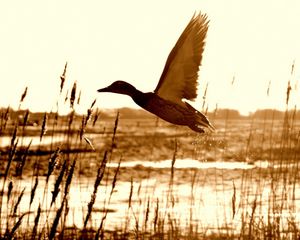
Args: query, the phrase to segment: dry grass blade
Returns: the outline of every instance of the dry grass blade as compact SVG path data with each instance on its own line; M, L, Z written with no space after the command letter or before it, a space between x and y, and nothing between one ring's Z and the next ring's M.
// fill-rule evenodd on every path
M94 237L95 240L102 239L100 240L104 239L104 233L103 228L104 222L106 218L107 214L105 214L101 220L100 226L99 227L95 235L95 239Z
M66 160L65 160L61 168L59 175L56 180L54 186L54 190L52 192L52 198L50 206L52 206L52 205L55 201L58 194L60 190L60 184L62 183L63 177L67 167L67 163Z
M46 111L44 114L42 126L40 136L40 141L42 141L42 139L45 134L47 130L47 119L48 117Z
M92 113L92 109L94 106L96 102L96 98L92 103L90 107L87 111L87 116L85 120L85 124L84 125L86 126L90 118Z
M235 82L235 78L236 80L235 75L233 75L231 83L231 86L233 86Z
M269 81L267 91L267 95L268 97L270 93L271 81Z
M119 119L119 112L117 112L117 116L116 117L114 126L113 133L112 143L114 143L115 137L117 130Z
M61 81L60 88L60 93L62 93L62 92L66 78L67 64L67 63L66 61L62 75L60 77Z
M145 230L143 231L147 232L147 227L149 218L150 208L150 199L148 196L147 203L146 211L145 216L145 220L144 222Z
M16 216L17 216L17 210L20 203L23 197L25 189L25 186L18 197L17 201L13 209L13 214L11 215Z
M178 146L177 139L175 139L174 146L174 151L171 164L171 184L173 183L174 175L174 167L176 160L177 150Z
M69 115L68 130L70 134L72 124L74 119L75 111L74 110L72 111L71 112ZM68 135L69 137L69 134Z
M22 95L21 94L20 103L22 103L23 102L27 94L28 87L25 87L25 89Z
M93 113L94 117L92 125L94 127L99 117L100 113L98 109L97 107L96 112L94 115Z
M122 231L124 231L124 235L126 235L128 230L128 226L130 222L130 218L129 211L131 209L132 205L131 206L132 201L133 191L134 186L133 185L133 179L131 176L130 183L130 191L128 201L128 207L126 217L124 230ZM126 240L125 236L124 237Z
M95 202L97 194L97 191L101 181L104 175L107 159L107 151L105 151L104 156L102 160L101 164L98 169L97 174L96 180L95 180L93 193L92 193L90 201L88 204L88 211L84 221L84 229L86 228L87 224L88 221L91 215L93 206Z
M66 221L69 211L69 205L68 198L66 196L68 195L65 195L64 198L65 205L65 209L63 217L61 220L61 227L59 237L59 239L68 239L70 237L66 236L66 238L65 237L65 232L64 234L66 227Z
M294 60L291 67L291 75L293 75L295 67L295 60Z
M96 100L95 98L90 107L91 110L93 108L96 102Z
M68 89L65 96L64 102L65 104L68 100L69 91Z
M202 99L203 99L202 108L202 112L204 112L205 102L206 104L206 99L208 88L208 82L205 87L205 89Z
M27 109L24 116L23 121L23 131L25 127L29 118L29 110Z
M208 110L209 108L208 103L204 112L205 115L208 115Z
M70 186L72 181L72 178L74 173L76 162L76 160L73 160L73 162L68 172L68 175L66 181L64 192L64 198L66 198L67 194L68 196Z
M97 230L95 237L95 240L100 239L98 238L104 239L104 234L105 230L104 227L105 221L107 217L108 213L108 211L106 208L105 213L102 218L98 229ZM111 195L110 196L111 198Z
M290 81L288 81L288 84L286 92L286 105L288 105L290 97L290 93L292 89L291 86Z
M8 230L5 234L4 239L14 239L14 235L17 230L21 224L22 222L23 217L27 214L25 213L21 215L18 220L13 227L11 231Z
M101 222L97 231L97 233L95 239L99 239L100 236L103 236L104 233L103 228L104 224L108 214L108 209L105 209L105 212L101 220ZM112 183L111 191L109 197L108 204L110 203L112 195L114 191L116 185L118 173L119 173L120 166L122 157L120 159L116 170L114 176Z
M19 139L18 138L17 141L16 139L16 127L11 141L11 145L9 151L8 162L5 170L4 177L4 183L2 184L5 184L7 177L8 177L11 165L12 162L16 153L18 142Z
M16 166L16 176L17 176L21 177L23 173L23 169L25 165L26 160L29 152L30 147L32 143L32 140L31 140L25 150L22 154L21 161L18 162Z
M254 218L257 205L257 201L256 196L253 202L252 209L252 210L249 223L249 231L248 235L250 239L252 236L252 232L254 224L253 225L254 221Z
M5 129L6 129L7 123L9 119L9 113L10 107L7 107L4 113L1 113L0 121L1 119L0 126L0 136Z
M95 149L91 141L92 140L90 140L85 136L83 136L84 139L94 152L95 150Z
M116 169L112 183L111 192L110 191L110 196L109 200L110 199L113 193L114 189L116 185L117 179L117 177L119 173L121 163L122 159L122 157L121 157L118 163L118 165Z
M86 124L85 116L82 116L81 126L79 134L80 138L80 142L82 139L83 135L85 131L85 126L86 126L85 122Z
M13 160L14 156L16 152L16 150L18 143L18 138L15 144L15 142L17 130L17 124L14 129L13 135L11 141L10 150L9 148L9 153L7 161L7 163L4 175L3 183L2 188L0 194L0 226L2 226L2 216L3 198L6 181L8 177L10 170L11 164ZM1 236L1 230L0 232L0 238Z
M15 125L11 140L10 147L12 149L14 147L17 134L17 131L18 127L19 126Z
M32 203L34 198L35 194L38 184L38 175L36 175L34 186L32 187L30 195L30 207Z
M233 182L233 189L232 204L232 218L234 218L236 213L236 187L234 181Z
M61 204L60 208L57 209L55 217L52 225L51 228L49 235L49 240L51 240L55 238L55 236L57 229L58 224L64 207L65 202L64 200L66 199L64 199Z
M133 179L131 176L130 185L130 189L129 198L128 205L128 209L131 208L131 205L133 193Z
M37 232L40 216L41 212L41 208L40 203L37 210L37 214L34 220L34 224L33 229L31 234L31 238L32 240L36 239Z
M48 183L50 175L51 175L54 170L55 167L59 158L60 154L60 149L59 146L51 156L48 163L48 170L46 178L46 184Z
M117 112L117 116L116 117L114 126L112 139L111 144L111 151L112 151L115 145L115 139L118 125L119 117L119 112Z
M9 202L13 187L13 183L14 182L10 181L7 188L8 188L7 193L7 204Z
M74 109L72 108L74 108L74 104L76 96L76 85L77 87L76 81L75 81L72 88L71 92L70 101L70 108Z
M81 97L81 91L80 89L77 100L77 105L81 104L80 103Z
M158 226L159 214L159 199L157 198L156 200L156 204L154 212L155 212L154 219L153 218L154 231L156 234Z

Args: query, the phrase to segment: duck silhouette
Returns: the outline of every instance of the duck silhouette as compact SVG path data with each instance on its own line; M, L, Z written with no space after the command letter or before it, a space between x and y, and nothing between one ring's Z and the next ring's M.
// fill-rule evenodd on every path
M157 86L153 92L142 92L130 84L124 81L115 81L110 86L96 90L99 92L109 92L127 95L131 97L136 104L162 119L173 124L187 126L195 132L204 133L204 127L214 132L214 128L206 116L190 105L186 100L194 101L197 96L198 74L199 67L201 63L203 50L204 50L205 40L209 22L206 15L200 13L193 16L170 53L168 57L163 71Z

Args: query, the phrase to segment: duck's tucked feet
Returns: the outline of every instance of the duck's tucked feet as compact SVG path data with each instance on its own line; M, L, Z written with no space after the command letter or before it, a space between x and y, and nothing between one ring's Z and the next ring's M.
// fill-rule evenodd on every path
M193 130L194 131L201 133L202 133L206 132L202 129L204 128L202 128L198 125L189 125L189 128Z

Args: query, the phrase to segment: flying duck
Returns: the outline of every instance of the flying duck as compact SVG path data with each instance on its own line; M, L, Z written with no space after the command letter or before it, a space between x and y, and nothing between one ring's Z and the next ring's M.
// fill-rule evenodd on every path
M207 15L199 13L198 15L194 15L178 40L168 57L163 71L157 86L153 92L142 92L130 84L124 81L116 81L107 87L96 90L99 92L109 92L127 95L131 97L136 104L148 111L164 120L173 124L187 126L196 132L203 133L205 128L214 131L214 128L205 115L195 109L186 100L194 101L197 96L197 88L198 72L201 61L205 43L205 39L208 28Z

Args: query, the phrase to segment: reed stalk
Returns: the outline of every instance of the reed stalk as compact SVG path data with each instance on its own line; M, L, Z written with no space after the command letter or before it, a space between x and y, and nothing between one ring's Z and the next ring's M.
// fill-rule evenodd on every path
M97 174L96 180L95 180L93 193L92 193L90 201L88 204L88 211L84 221L84 230L86 227L89 219L90 219L93 207L94 204L96 199L98 188L102 179L103 178L106 166L107 156L107 151L105 151L101 164L98 169Z

